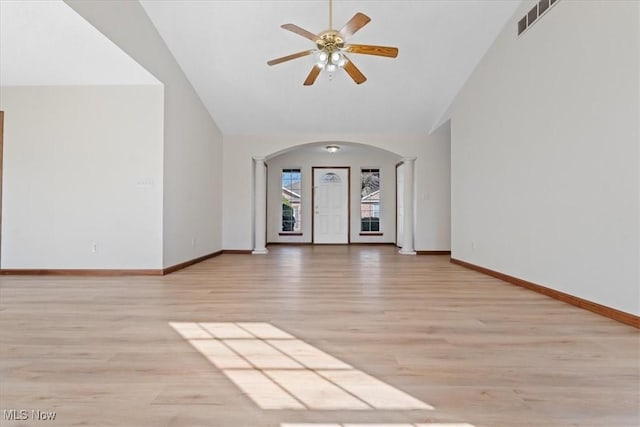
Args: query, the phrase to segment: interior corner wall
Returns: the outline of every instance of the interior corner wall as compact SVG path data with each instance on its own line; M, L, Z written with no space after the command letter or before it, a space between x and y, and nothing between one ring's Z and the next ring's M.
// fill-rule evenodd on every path
M225 135L223 149L224 163L223 225L223 249L242 250L252 249L253 199L252 156L268 157L300 145L325 141L336 142L344 141L368 145L395 153L402 157L416 157L415 169L416 211L415 236L415 250L450 250L450 133L449 124L447 123L429 135L315 134L257 135Z
M138 1L65 0L70 6L164 84L165 88L164 149L163 168L164 178L163 201L163 267L167 267L221 250L222 244L222 134Z
M0 87L0 107L5 113L2 243L2 269L160 269L162 265L162 157L163 89L161 85L142 86L67 86L45 87Z
M520 36L516 35L517 21L536 3L525 1L494 43L458 96L452 110L452 257L636 315L640 314L639 230L640 226L639 155L640 3L629 1L596 1L582 2L561 0Z
M415 185L416 199L414 204L415 230L415 250L433 251L451 250L451 132L450 123L447 121L427 136L424 145L420 146L418 152L423 158L417 158L415 166Z

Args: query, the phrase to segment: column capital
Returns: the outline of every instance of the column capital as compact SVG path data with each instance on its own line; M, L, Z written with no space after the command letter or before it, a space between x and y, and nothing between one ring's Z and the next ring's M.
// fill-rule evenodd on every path
M416 162L414 161L418 158L416 157L403 157L402 160L402 162Z

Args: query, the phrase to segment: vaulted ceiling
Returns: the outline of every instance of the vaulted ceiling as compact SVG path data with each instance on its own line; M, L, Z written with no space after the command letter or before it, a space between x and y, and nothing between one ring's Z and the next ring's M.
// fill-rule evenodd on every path
M357 1L337 0L333 2L333 25L337 30L358 11L371 17L371 22L354 35L350 42L399 47L397 59L351 54L351 59L369 80L358 86L343 72L335 74L331 81L323 74L312 87L304 87L302 83L313 66L313 58L305 57L271 67L266 64L268 60L314 47L313 42L280 28L282 24L293 23L314 33L328 29L329 2L325 0L269 1L169 1L141 0L143 6L220 127L226 134L305 133L334 132L388 134L429 132L440 119L454 97L518 5L519 1L414 0L410 1L390 0Z
M196 0L141 0L142 5L220 128L226 134L346 133L351 134L418 134L428 132L441 122L448 106L519 4L517 0L376 0L368 1L334 0L333 5L333 25L337 30L358 11L368 15L372 20L348 41L355 43L399 47L399 55L396 59L352 54L351 59L369 80L358 86L343 72L336 73L331 80L323 72L313 86L301 85L314 64L312 57L301 58L270 67L265 63L270 59L313 48L313 42L280 28L282 24L293 23L316 34L328 29L329 5L328 0ZM72 24L75 32L69 33L69 17L62 11L43 13L45 2L38 2L22 25L2 23L2 84L56 84L51 77L58 76L59 84L89 84L87 76L100 75L113 68L105 65L104 54L124 74L128 69L129 83L152 83L153 78L131 65L128 57L118 57L107 43L100 49L87 49L83 60L68 58L68 53L78 49L80 23ZM66 52L65 61L56 61L55 50ZM38 34L39 44L30 42L28 34ZM18 52L7 64L6 55L12 52ZM65 44L76 42L75 48L64 49ZM30 71L27 75L19 69L28 65ZM33 56L34 65L24 62ZM67 18L67 24L54 21ZM47 59L50 65L40 65Z
M0 86L104 85L127 84L160 84L158 80L62 1L22 1L0 0Z

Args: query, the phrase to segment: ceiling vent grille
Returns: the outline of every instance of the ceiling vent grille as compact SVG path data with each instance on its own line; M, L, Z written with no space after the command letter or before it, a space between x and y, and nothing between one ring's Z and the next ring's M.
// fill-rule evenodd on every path
M532 9L519 20L517 24L517 33L519 37L522 34L541 17L553 6L561 0L541 0L536 4L534 5Z

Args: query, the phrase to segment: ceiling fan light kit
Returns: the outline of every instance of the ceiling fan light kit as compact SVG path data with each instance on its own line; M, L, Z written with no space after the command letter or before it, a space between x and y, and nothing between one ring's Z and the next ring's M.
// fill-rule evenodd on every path
M339 68L343 68L347 61L345 56L339 51L335 51L330 54L323 50L317 50L316 53L316 66L322 70L326 69L329 73L333 73Z
M351 44L345 44L346 40L367 24L371 19L363 13L358 12L348 21L340 31L332 30L332 0L329 0L329 25L330 29L317 35L299 27L294 24L285 24L280 27L313 41L316 45L316 49L296 53L268 61L267 65L274 65L291 60L310 55L314 55L315 63L311 71L304 82L305 86L313 85L321 71L327 71L330 79L338 69L344 69L357 85L366 81L366 77L361 72L346 55L346 52L358 54L373 55L393 58L397 57L398 51L397 47Z

